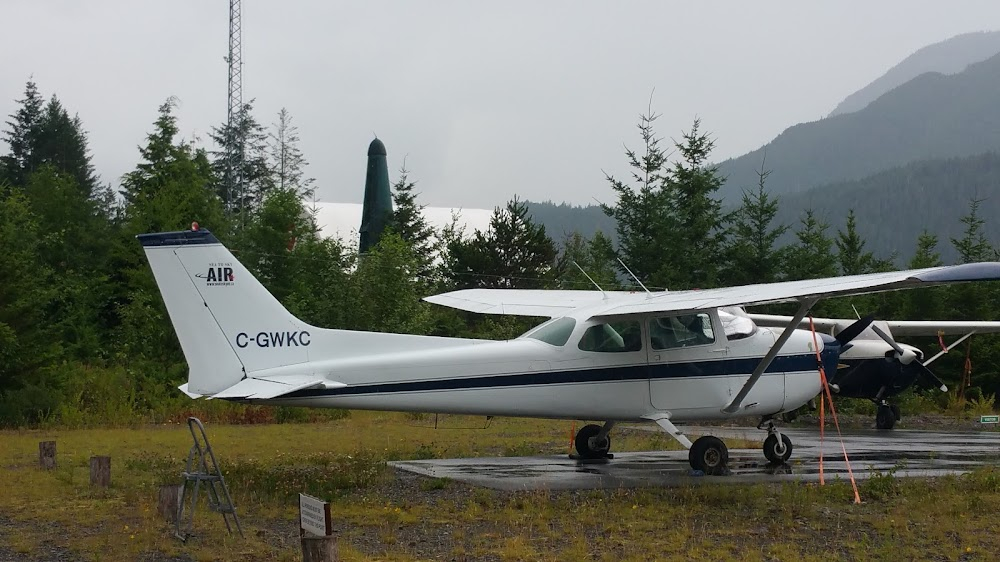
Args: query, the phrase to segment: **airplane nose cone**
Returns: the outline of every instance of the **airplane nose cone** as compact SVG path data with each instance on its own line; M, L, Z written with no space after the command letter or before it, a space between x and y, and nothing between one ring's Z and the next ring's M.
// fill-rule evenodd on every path
M824 347L820 354L820 359L823 365L826 376L828 381L833 378L836 374L842 347L838 340L831 336L824 334L820 334Z

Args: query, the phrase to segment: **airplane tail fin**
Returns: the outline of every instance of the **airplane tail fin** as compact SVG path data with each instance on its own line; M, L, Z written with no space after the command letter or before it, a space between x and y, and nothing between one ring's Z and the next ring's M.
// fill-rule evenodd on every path
M234 385L246 377L248 373L307 362L315 328L293 317L208 229L138 235L148 259L190 369L188 385L182 390L193 395L215 394Z
M206 395L222 398L273 398L304 387L319 385L329 388L344 384L326 379L336 361L382 353L462 346L481 342L476 340L389 333L380 333L316 328L296 318L256 279L209 230L141 234L137 237L143 247L190 369L188 383L180 389L191 397Z

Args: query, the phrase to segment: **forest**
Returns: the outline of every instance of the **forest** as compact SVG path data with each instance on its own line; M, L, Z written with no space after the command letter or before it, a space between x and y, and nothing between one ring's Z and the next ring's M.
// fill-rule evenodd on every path
M766 161L761 162L755 185L744 188L739 208L724 207L719 191L725 180L711 159L714 141L697 120L674 141L666 142L655 129L656 113L640 115L637 138L624 155L632 173L627 177L607 177L609 192L603 210L615 232L564 232L552 237L518 197L496 207L486 231L463 232L456 223L436 231L423 219L415 175L403 168L395 175L389 231L372 251L360 256L352 243L321 237L310 205L315 190L291 115L283 109L269 128L259 123L249 102L237 123L213 128L210 147L180 137L173 97L159 105L131 172L109 181L95 175L83 120L53 96L48 97L30 80L2 132L9 151L0 157L0 427L119 425L175 420L194 411L230 421L281 421L319 415L288 408L268 409L188 399L175 388L186 380L186 365L136 234L189 228L193 221L213 231L292 313L313 325L332 328L501 339L515 337L532 325L524 319L478 316L433 306L420 300L426 295L467 287L636 289L635 280L619 265L619 257L650 290L702 288L874 272L895 268L940 266L942 248L952 248L960 263L995 260L998 252L984 232L986 221L978 200L970 199L957 236L940 239L934 230L920 233L913 256L875 256L859 233L853 209L832 226L808 210L793 225L776 222L781 200L769 194ZM854 309L883 318L996 320L1000 291L996 284L970 284L823 302L814 311L817 315L854 317ZM949 385L962 380L966 356L973 367L971 380L942 401L994 395L1000 388L1000 339L977 335L969 348L950 353L934 369ZM234 145L245 155L237 170L225 156Z

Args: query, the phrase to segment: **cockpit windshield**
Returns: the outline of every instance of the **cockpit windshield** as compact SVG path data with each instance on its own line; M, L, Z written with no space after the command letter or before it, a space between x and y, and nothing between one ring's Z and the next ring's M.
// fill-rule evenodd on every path
M575 327L576 323L575 319L568 317L564 317L551 320L536 327L522 335L521 337L535 339L556 346L564 346L567 342Z

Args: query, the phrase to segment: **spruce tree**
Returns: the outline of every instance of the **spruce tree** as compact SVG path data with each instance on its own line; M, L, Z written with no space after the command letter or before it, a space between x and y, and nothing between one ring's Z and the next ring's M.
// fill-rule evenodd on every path
M971 199L969 206L969 213L961 218L960 220L966 227L961 238L951 238L952 243L959 255L960 263L968 263L986 261L995 257L995 252L986 238L984 230L985 220L979 216L979 209L982 199Z
M617 272L619 265L615 259L614 249L611 241L602 231L597 231L589 240L576 231L568 235L562 245L562 251L559 256L555 270L556 286L561 289L596 290L595 283L603 290L613 290L618 288Z
M31 155L29 168L32 172L46 165L51 166L59 172L73 178L78 189L88 198L93 196L97 190L97 180L90 157L86 136L81 119L77 116L71 117L54 94L45 107L37 128L37 134Z
M15 113L10 115L10 120L6 122L7 128L4 132L4 139L9 145L11 151L0 159L0 179L6 178L12 185L23 187L29 174L33 171L33 161L32 156L37 145L37 139L44 106L44 100L39 92L36 83L29 79L25 87L24 99L16 100L20 107Z
M671 287L686 288L704 288L717 286L719 282L719 268L722 261L726 229L729 218L722 210L722 203L715 195L724 182L716 167L707 162L715 143L708 134L700 131L700 119L695 119L691 130L682 134L682 140L673 143L680 157L675 161L664 183L664 191L669 207L676 216L665 238L661 240L661 250L668 256L658 272L656 280Z
M301 199L310 200L314 195L314 178L305 177L305 168L308 164L298 145L300 140L297 126L293 125L291 114L283 107L278 114L278 121L272 125L272 130L269 134L268 148L270 161L268 166L273 173L274 187L280 190L292 189Z
M617 221L618 255L634 273L646 284L652 284L653 275L664 265L664 247L669 243L666 238L668 232L672 230L674 219L662 189L667 174L668 156L660 144L662 139L655 135L654 123L659 116L650 110L640 116L637 126L643 143L642 154L626 147L625 151L632 180L631 184L605 174L617 198L614 205L601 204L605 213Z
M545 232L545 227L534 223L528 214L527 205L515 197L503 208L497 207L491 218L489 228L485 233L477 230L470 240L455 239L449 244L448 263L449 274L457 286L465 287L512 288L542 288L546 281L546 275L552 268L556 255L555 245Z
M769 196L765 186L767 178L771 173L763 164L758 172L758 186L754 191L743 189L742 204L732 217L731 233L724 264L723 285L738 285L775 282L778 278L783 258L784 250L775 247L779 238L789 229L788 225L771 226L778 211L778 200Z
M414 192L415 182L409 180L409 173L404 164L400 171L400 176L393 186L393 213L387 225L387 231L394 232L403 240L411 245L418 263L417 274L420 278L430 282L432 275L434 262L438 249L435 230L427 221L423 213L425 206L417 204L416 199L418 194Z
M253 117L253 99L243 105L236 123L231 125L227 123L212 129L211 138L219 149L212 153L212 168L215 178L214 189L235 224L240 227L252 220L252 216L260 207L266 195L275 185L274 170L268 156L268 133ZM237 154L241 154L242 164L235 168L229 157L231 147Z
M838 231L835 243L837 250L837 259L842 275L855 275L872 272L875 262L874 254L864 251L865 242L856 231L856 218L853 209L849 209L845 231Z
M794 280L830 277L837 275L836 261L832 251L833 242L827 234L828 224L818 219L812 209L806 211L800 222L800 227L795 233L797 242L790 247L786 256L784 268L784 277L788 280Z

